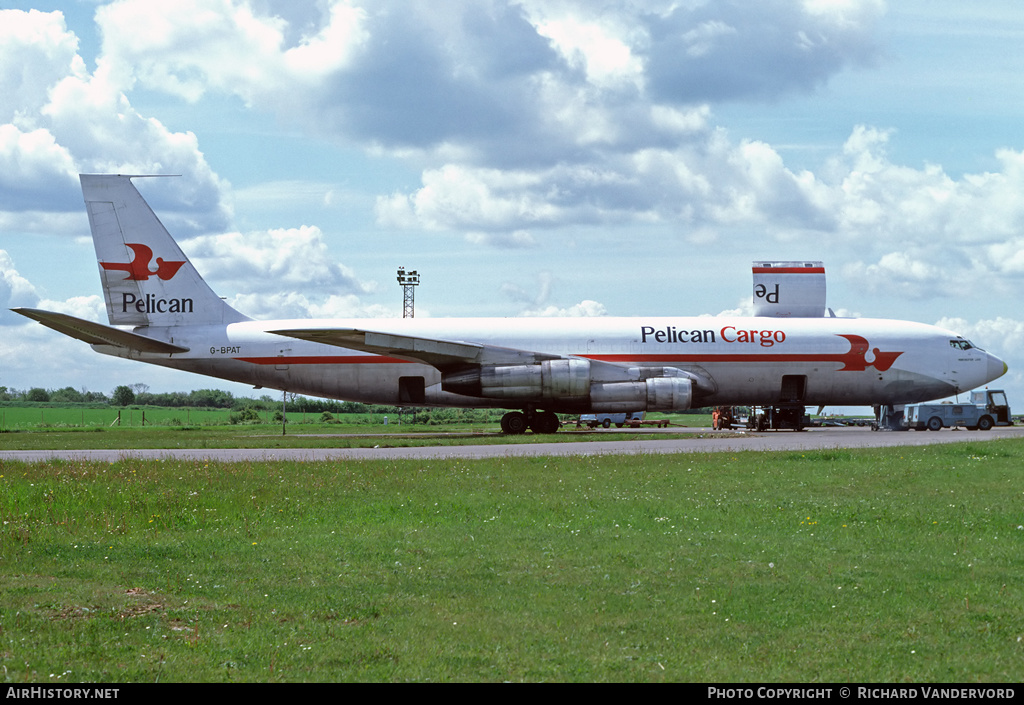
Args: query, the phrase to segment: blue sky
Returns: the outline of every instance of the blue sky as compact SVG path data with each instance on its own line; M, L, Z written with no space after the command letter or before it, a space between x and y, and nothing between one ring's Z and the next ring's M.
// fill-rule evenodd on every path
M396 267L418 269L417 316L626 315L711 315L749 310L753 259L817 259L827 265L829 306L842 315L902 318L952 327L1008 361L1012 372L999 383L1023 399L1024 223L1024 14L1016 2L837 0L678 1L460 0L390 3L353 0L119 0L112 2L7 2L0 9L0 307L35 306L105 320L77 177L82 172L177 173L182 177L139 186L217 292L254 317L402 315ZM0 386L110 389L138 381L160 391L219 386L247 394L244 388L104 357L11 313L0 313Z

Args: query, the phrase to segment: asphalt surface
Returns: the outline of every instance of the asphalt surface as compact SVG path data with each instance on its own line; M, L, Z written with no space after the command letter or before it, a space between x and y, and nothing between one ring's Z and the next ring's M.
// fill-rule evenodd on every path
M0 465L5 461L39 462L53 458L112 462L123 458L212 460L230 462L255 461L313 461L359 459L461 459L514 457L692 453L752 451L767 451L917 446L941 443L974 442L1008 438L1024 438L1024 426L997 428L986 432L959 430L891 432L874 432L867 428L815 428L800 432L787 431L732 433L692 428L684 429L689 433L705 433L704 437L683 439L658 439L658 430L650 429L643 440L615 440L616 430L593 434L594 440L585 442L444 446L399 448L287 449L168 449L0 451ZM382 435L380 440L385 443L389 436ZM668 429L675 434L680 429Z

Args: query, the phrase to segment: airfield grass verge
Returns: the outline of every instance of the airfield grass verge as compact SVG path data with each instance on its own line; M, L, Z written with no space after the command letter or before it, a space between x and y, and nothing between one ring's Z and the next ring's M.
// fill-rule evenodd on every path
M61 427L29 425L0 430L0 450L90 450L105 449L310 448L404 447L451 445L562 443L608 440L616 441L650 439L650 434L643 430L576 430L574 424L566 423L559 433L510 435L501 433L497 423L425 425L421 424L389 424L303 423L289 424L283 435L281 424L261 423L257 424L176 426L171 425L110 427L92 426L65 426ZM674 433L658 433L661 439L694 437L710 426L710 417L702 415L676 415L672 420Z
M526 681L1019 682L1024 676L1024 479L1021 474L1024 445L1011 440L896 449L430 461L245 462L159 461L0 463L0 667L10 682L269 681Z

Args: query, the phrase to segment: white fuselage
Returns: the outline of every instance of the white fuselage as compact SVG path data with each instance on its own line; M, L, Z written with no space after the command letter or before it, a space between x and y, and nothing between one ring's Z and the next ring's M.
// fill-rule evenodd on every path
M511 408L521 404L443 391L441 371L429 364L285 337L267 331L301 327L361 328L417 338L473 343L580 358L626 368L677 368L699 380L693 406L752 404L856 405L901 404L940 398L984 384L1006 371L1003 362L947 330L918 323L877 319L734 317L593 318L359 319L248 321L219 326L145 327L136 332L189 348L187 353L169 355L132 352L96 344L98 351L262 387L318 396L379 404ZM555 411L587 411L586 403L549 401L537 405ZM400 380L421 380L422 397L410 398Z

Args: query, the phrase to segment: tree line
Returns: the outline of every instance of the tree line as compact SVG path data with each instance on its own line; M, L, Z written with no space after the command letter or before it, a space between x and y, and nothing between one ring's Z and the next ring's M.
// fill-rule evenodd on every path
M263 394L260 398L238 397L227 391L211 389L202 389L185 392L152 393L146 384L137 383L129 385L119 385L110 394L66 387L54 390L36 387L21 391L0 385L0 403L31 403L107 405L118 407L138 406L212 408L234 410L273 411L282 409L282 398ZM432 420L480 420L501 412L497 410L445 409L415 410L386 405L373 405L356 402L306 397L287 393L287 411L292 412L328 414L386 414L413 413ZM704 413L707 409L692 409L683 413Z
M227 391L212 389L201 389L188 392L172 392L158 393L150 392L146 384L118 385L110 394L69 387L58 389L48 389L37 387L21 390L0 386L0 403L105 404L116 407L141 406L210 408L238 410L244 409L277 410L282 407L282 399L264 395L258 398L238 397ZM346 414L353 413L399 413L399 407L306 397L290 394L286 397L288 411L312 413Z
M107 404L115 406L144 405L176 407L197 407L234 408L241 403L250 403L254 400L234 397L230 392L206 389L188 392L150 393L146 385L122 385L115 388L109 395L102 392L90 391L84 388L79 390L69 386L59 389L48 389L37 387L21 390L0 386L0 402L52 403L57 404Z

